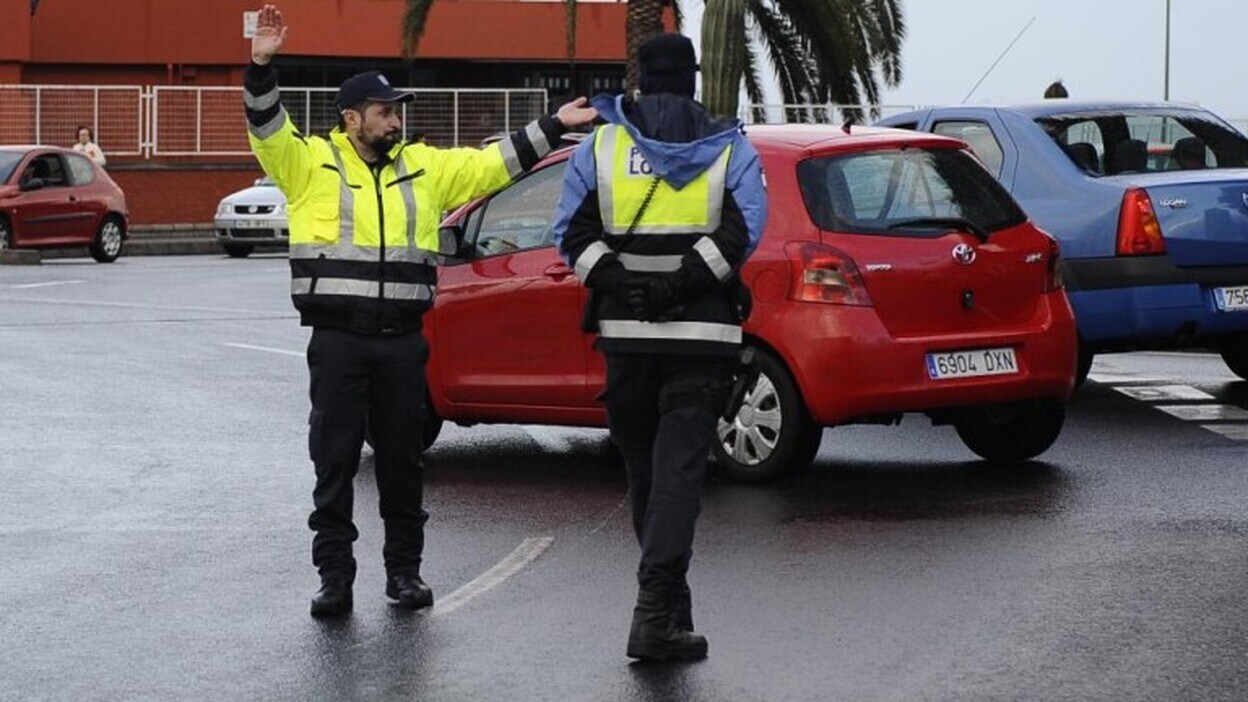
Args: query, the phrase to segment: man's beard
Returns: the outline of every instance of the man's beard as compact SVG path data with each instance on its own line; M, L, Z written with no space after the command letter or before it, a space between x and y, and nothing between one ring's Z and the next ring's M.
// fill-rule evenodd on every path
M398 132L374 137L366 142L367 146L376 154L380 156L386 154L397 144L399 137Z

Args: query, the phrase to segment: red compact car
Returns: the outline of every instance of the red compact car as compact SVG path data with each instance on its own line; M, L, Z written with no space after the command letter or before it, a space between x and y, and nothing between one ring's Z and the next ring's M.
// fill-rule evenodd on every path
M722 421L714 452L718 463L735 479L763 481L810 464L825 427L853 423L896 423L905 412L925 413L936 423L953 425L969 449L991 461L1015 461L1040 455L1057 439L1073 387L1077 338L1071 309L1062 288L1055 240L1035 227L1007 193L958 140L900 130L792 125L749 128L748 135L762 155L771 208L763 238L741 273L753 295L753 312L745 326L746 340L761 360L761 373L732 422ZM595 400L604 386L604 362L580 324L586 291L553 246L551 224L569 150L562 150L506 190L457 210L443 225L466 243L460 253L441 268L437 301L425 320L432 351L428 378L433 415L424 432L431 442L444 419L463 424L499 422L605 426L605 409Z
M29 249L88 246L92 256L99 262L114 262L121 253L127 235L128 215L124 193L103 170L88 158L71 150L52 147L17 146L0 146L0 248Z

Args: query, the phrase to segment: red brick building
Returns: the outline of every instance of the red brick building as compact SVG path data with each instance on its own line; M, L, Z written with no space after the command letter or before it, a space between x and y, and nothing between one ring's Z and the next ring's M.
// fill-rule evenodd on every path
M412 87L495 88L543 88L556 105L571 95L619 91L623 83L625 4L624 0L579 0L575 62L567 57L565 9L562 0L436 0L414 61L400 58L403 0L288 0L278 3L290 28L290 36L277 65L284 86L331 87L357 71L380 68L397 84ZM244 15L260 3L242 0L190 1L186 0L0 0L0 26L4 28L0 51L0 85L46 85L239 86L249 53L249 40L244 38ZM219 197L246 185L258 174L254 162L246 158L154 157L147 155L110 158L110 172L127 192L135 223L208 221ZM42 103L42 111L61 110L67 120L43 131L38 138L45 143L70 142L78 101L64 99ZM0 91L0 141L27 140L13 134L16 125L3 123L29 108L27 92ZM100 124L101 144L108 150L110 137L133 128ZM239 106L239 130L244 129Z

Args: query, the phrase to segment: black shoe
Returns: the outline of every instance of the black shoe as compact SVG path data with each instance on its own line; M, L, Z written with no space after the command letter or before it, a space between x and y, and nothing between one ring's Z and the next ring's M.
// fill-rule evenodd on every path
M677 629L673 624L670 611L672 590L643 589L639 592L627 646L627 655L632 658L660 661L678 660L685 661L701 659L707 657L708 645L705 637Z
M343 616L351 612L353 606L352 583L350 579L342 576L324 576L321 587L311 599L311 616L316 617L334 617Z
M691 592L687 582L682 581L673 590L670 608L672 624L678 630L688 632L694 632L692 616Z
M403 607L414 610L432 606L433 602L433 593L418 574L397 574L387 578L386 592L387 596L397 601Z

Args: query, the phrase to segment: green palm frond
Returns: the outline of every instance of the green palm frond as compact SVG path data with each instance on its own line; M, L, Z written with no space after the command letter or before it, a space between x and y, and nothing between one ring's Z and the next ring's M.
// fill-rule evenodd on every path
M747 0L748 14L766 56L775 72L786 103L800 103L849 105L879 103L881 82L892 87L900 82L902 74L900 58L905 31L901 0ZM816 111L789 115L790 120L827 119ZM727 37L703 37L704 44L728 41ZM846 110L846 118L862 118L858 111ZM758 67L751 51L750 65ZM721 0L706 0L708 5Z

